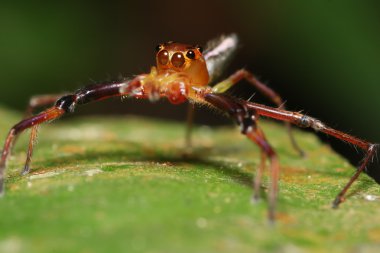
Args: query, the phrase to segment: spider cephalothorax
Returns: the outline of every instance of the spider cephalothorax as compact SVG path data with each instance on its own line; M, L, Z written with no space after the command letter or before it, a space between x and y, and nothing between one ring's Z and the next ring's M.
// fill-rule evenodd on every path
M202 54L202 48L198 46L194 46L173 42L171 43L166 43L162 44L157 47L156 61L157 65L158 73L162 73L168 71L182 72L188 76L193 85L202 86L209 84L209 76L205 60Z

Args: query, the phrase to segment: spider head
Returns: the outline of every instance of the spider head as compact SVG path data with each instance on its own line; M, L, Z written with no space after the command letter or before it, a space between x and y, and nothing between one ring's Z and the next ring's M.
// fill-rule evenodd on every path
M160 73L168 71L182 72L182 73L186 74L194 85L207 85L209 81L209 76L205 60L202 54L202 48L199 46L194 46L173 42L168 42L158 45L156 48L156 61L158 70Z

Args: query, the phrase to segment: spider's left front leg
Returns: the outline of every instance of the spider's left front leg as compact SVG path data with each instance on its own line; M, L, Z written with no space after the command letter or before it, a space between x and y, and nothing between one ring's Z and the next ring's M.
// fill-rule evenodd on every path
M269 206L268 217L270 221L274 221L275 217L275 207L278 191L279 171L280 169L278 159L276 153L266 139L264 134L261 129L257 125L255 111L247 107L242 103L232 98L225 95L210 93L203 94L203 99L210 104L224 112L227 112L236 122L241 127L241 132L258 145L261 150L261 161L260 166L254 181L254 200L258 199L260 190L261 178L264 168L266 159L269 159L271 172L271 182L269 194Z

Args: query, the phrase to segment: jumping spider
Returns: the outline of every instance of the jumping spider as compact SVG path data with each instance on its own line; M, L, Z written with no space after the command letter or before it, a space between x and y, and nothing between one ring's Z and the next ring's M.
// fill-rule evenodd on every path
M344 195L352 184L365 169L375 154L377 144L371 143L334 129L327 126L317 119L296 112L286 111L281 97L273 90L261 82L251 73L244 69L239 70L221 82L211 86L220 75L222 68L231 57L237 48L238 40L236 34L226 35L209 42L204 53L200 46L171 42L161 44L156 47L156 66L151 68L150 73L139 75L133 78L119 82L92 85L79 89L75 93L62 96L52 95L36 97L31 101L31 108L55 102L54 106L34 116L28 117L15 125L11 128L5 141L0 162L0 194L4 194L4 175L7 159L18 134L26 129L31 128L30 140L23 175L30 171L30 164L38 126L43 123L56 119L64 114L73 112L76 106L113 97L131 97L153 101L165 97L173 104L179 104L188 101L194 104L205 104L218 109L228 114L240 127L241 132L258 145L261 151L261 162L254 180L254 198L258 199L262 175L266 160L269 159L270 167L271 184L269 190L269 200L268 217L272 222L275 218L275 207L278 190L278 186L280 167L276 153L266 139L264 133L256 123L259 117L263 116L283 121L285 121L293 148L302 155L303 153L295 141L291 131L291 124L304 128L311 128L352 144L362 149L367 153L358 169L333 201L333 207L337 207L344 199ZM235 98L224 93L242 79L244 79L278 106L277 108L250 102Z

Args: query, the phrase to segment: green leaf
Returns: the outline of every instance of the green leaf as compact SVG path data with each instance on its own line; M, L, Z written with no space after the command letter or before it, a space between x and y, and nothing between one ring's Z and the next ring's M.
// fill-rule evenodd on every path
M307 158L299 158L290 146L284 127L276 123L264 121L260 123L271 143L279 154L281 165L280 193L277 208L277 223L272 227L267 220L267 205L266 196L268 179L266 175L262 188L263 201L256 204L251 203L251 182L259 162L258 148L243 136L233 127L217 127L197 126L193 134L194 150L192 156L184 156L184 124L126 116L128 117L91 117L60 120L41 127L30 174L26 176L19 175L25 159L28 139L26 131L19 139L7 167L6 194L0 201L0 252L257 252L269 251L294 252L298 250L342 252L367 250L375 252L379 250L380 236L380 187L366 175L362 175L349 192L347 200L338 210L331 209L331 201L348 180L354 169L351 165L318 140L313 134L296 131L296 137L307 153ZM3 139L9 129L22 116L0 109L0 132ZM377 200L367 201L372 196Z

